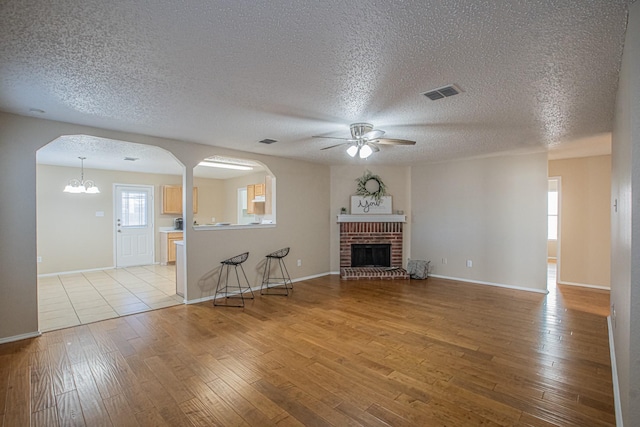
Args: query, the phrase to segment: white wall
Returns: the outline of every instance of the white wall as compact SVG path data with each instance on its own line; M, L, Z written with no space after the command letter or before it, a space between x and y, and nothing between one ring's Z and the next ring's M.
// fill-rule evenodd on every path
M640 2L631 3L616 103L612 148L612 175L611 204L617 203L618 209L611 212L611 294L613 335L624 425L629 426L637 425L640 415L640 198L640 72Z
M412 225L411 254L413 258L431 260L434 268L433 275L525 288L538 291L546 291L547 221L547 189L548 185L546 153L498 157L413 166L411 175ZM466 260L472 260L472 268L466 268ZM443 257L448 261L442 264Z
M329 167L286 159L240 152L204 145L75 125L0 113L0 226L4 231L3 239L6 243L0 247L0 339L23 336L37 332L36 205L36 150L62 135L83 134L158 146L171 152L185 167L184 188L192 188L194 181L192 171L202 158L215 155L231 156L258 161L268 166L277 178L278 224L275 228L247 230L194 231L190 226L185 229L187 260L187 296L191 299L207 296L207 273L219 266L219 261L247 250L252 253L245 266L250 280L255 284L260 273L257 267L267 253L286 245L292 248L289 260L300 259L304 262L300 268L291 264L290 272L293 279L327 272L329 268L328 221L330 199L329 192ZM184 192L184 202L187 209L184 215L186 225L193 221L191 192Z

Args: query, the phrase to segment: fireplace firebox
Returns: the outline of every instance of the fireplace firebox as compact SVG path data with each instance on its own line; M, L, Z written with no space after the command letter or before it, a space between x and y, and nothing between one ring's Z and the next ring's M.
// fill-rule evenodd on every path
M391 244L351 244L351 267L391 267Z

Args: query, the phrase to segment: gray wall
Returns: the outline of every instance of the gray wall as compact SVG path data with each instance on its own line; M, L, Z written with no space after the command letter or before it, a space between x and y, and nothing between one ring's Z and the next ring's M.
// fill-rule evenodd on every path
M616 105L612 149L612 206L617 200L618 209L611 212L611 294L613 335L624 425L629 426L637 425L640 415L640 311L640 72L640 2L631 5L620 76Z

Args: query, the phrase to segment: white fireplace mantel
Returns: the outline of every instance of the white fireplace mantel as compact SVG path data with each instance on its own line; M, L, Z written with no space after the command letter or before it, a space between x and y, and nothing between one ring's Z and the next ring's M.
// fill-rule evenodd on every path
M350 222L399 222L406 223L406 215L386 214L370 214L348 215L337 215L337 223Z

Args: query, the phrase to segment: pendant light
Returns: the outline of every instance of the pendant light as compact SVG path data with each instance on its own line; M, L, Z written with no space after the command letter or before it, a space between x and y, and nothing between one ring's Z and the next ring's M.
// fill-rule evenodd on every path
M92 180L84 180L84 172L83 163L86 157L78 157L81 161L81 180L71 179L63 191L69 193L82 193L95 194L100 193L99 189Z

